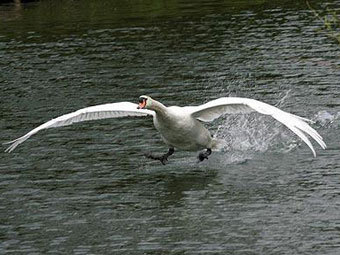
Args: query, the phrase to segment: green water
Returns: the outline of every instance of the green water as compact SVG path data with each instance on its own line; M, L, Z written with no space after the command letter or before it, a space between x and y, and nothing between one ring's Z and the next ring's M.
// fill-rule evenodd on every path
M32 137L10 154L0 153L0 254L321 254L336 254L340 252L340 212L339 192L340 184L339 135L340 111L339 66L340 46L322 31L322 23L316 19L303 1L46 1L0 4L0 142L16 138L52 118L90 105L123 101L137 102L140 95L148 94L168 105L197 105L222 96L237 96L254 98L316 121L312 125L323 136L328 148L324 151L314 143L318 156L314 159L308 147L289 131L269 118L258 115L242 116L226 116L208 126L214 134L225 140L225 148L200 164L196 163L197 153L177 151L166 166L143 157L144 152L164 152L168 149L162 142L149 119L117 119L89 122L43 131ZM322 3L311 2L319 10L340 9L336 0Z

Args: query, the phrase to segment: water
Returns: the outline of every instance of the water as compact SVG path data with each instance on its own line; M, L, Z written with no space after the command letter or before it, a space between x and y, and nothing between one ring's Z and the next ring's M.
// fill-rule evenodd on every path
M21 145L11 154L0 153L0 254L329 254L340 254L340 178L339 141L340 111L339 66L340 46L321 31L322 25L301 1L201 1L167 2L75 1L46 1L0 5L0 84L0 141L4 142L16 138L49 119L90 105L122 101L137 102L139 95L148 94L168 105L197 105L222 96L241 96L261 100L315 121L313 125L324 138L329 148L324 151L315 144L318 156L314 159L308 147L272 119L255 114L248 116L227 116L208 126L219 137L225 139L225 148L200 164L196 164L197 153L177 151L166 166L144 159L142 151L161 152L167 151L149 119L101 120L40 132ZM338 1L328 1L322 4L311 3L317 9L339 9Z

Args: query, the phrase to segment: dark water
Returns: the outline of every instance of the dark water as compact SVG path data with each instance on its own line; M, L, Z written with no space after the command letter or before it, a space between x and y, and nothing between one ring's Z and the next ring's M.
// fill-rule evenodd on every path
M258 115L225 117L209 126L215 134L226 141L224 151L213 154L208 161L196 165L197 153L177 152L166 167L142 157L143 151L162 152L166 150L149 119L120 119L96 121L41 132L22 144L12 154L0 153L0 254L340 254L340 98L340 45L321 31L322 25L308 9L303 1L74 1L63 0L0 5L0 141L4 142L15 138L53 117L91 105L122 101L136 102L140 94L148 94L168 105L196 105L223 96L233 95L261 100L315 121L313 125L325 139L329 149L324 151L315 144L318 156L314 159L308 148L282 126L265 117ZM316 9L340 9L339 1L328 1L323 3L311 2Z

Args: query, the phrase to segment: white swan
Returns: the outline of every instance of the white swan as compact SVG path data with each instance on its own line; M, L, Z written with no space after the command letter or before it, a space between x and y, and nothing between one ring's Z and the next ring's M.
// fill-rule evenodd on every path
M307 119L288 113L268 104L253 99L234 97L225 97L214 100L199 106L191 106L181 107L175 106L167 107L148 96L140 96L139 101L139 105L133 103L125 102L106 104L89 107L67 114L51 120L43 124L32 130L23 136L4 144L11 144L6 150L6 152L11 152L20 144L39 131L48 128L70 125L77 122L100 119L124 117L129 116L145 116L149 115L153 116L154 127L159 131L163 140L169 147L169 151L161 156L146 155L147 157L159 160L164 164L169 156L173 154L175 148L191 151L196 151L206 149L206 151L200 153L198 157L200 161L207 159L211 152L217 145L217 140L211 137L210 133L201 122L210 122L224 114L248 113L254 111L271 116L286 126L303 140L313 152L314 158L316 154L314 149L306 134L312 137L324 150L326 147L323 138L310 126L306 123Z

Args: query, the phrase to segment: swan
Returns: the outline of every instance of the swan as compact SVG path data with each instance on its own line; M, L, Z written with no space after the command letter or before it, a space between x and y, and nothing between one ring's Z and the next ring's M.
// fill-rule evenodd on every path
M91 120L132 116L152 116L154 125L160 134L162 139L168 147L168 151L164 154L157 156L150 154L145 154L145 156L151 159L160 160L163 165L168 161L168 157L174 153L175 148L188 151L197 151L204 150L198 154L199 161L205 160L218 145L218 140L212 137L209 131L203 124L203 122L210 122L224 114L246 114L254 111L265 115L269 115L287 127L304 141L312 151L315 158L316 153L307 135L311 137L325 150L326 144L316 130L311 127L308 123L310 120L284 111L266 103L253 99L237 97L225 97L219 98L198 106L184 106L186 107L173 106L167 107L149 96L143 95L139 97L139 104L128 102L123 102L104 104L83 108L74 112L60 116L45 123L37 127L26 134L12 141L5 143L11 145L4 151L12 152L16 147L41 130L51 128L70 125L74 123Z

